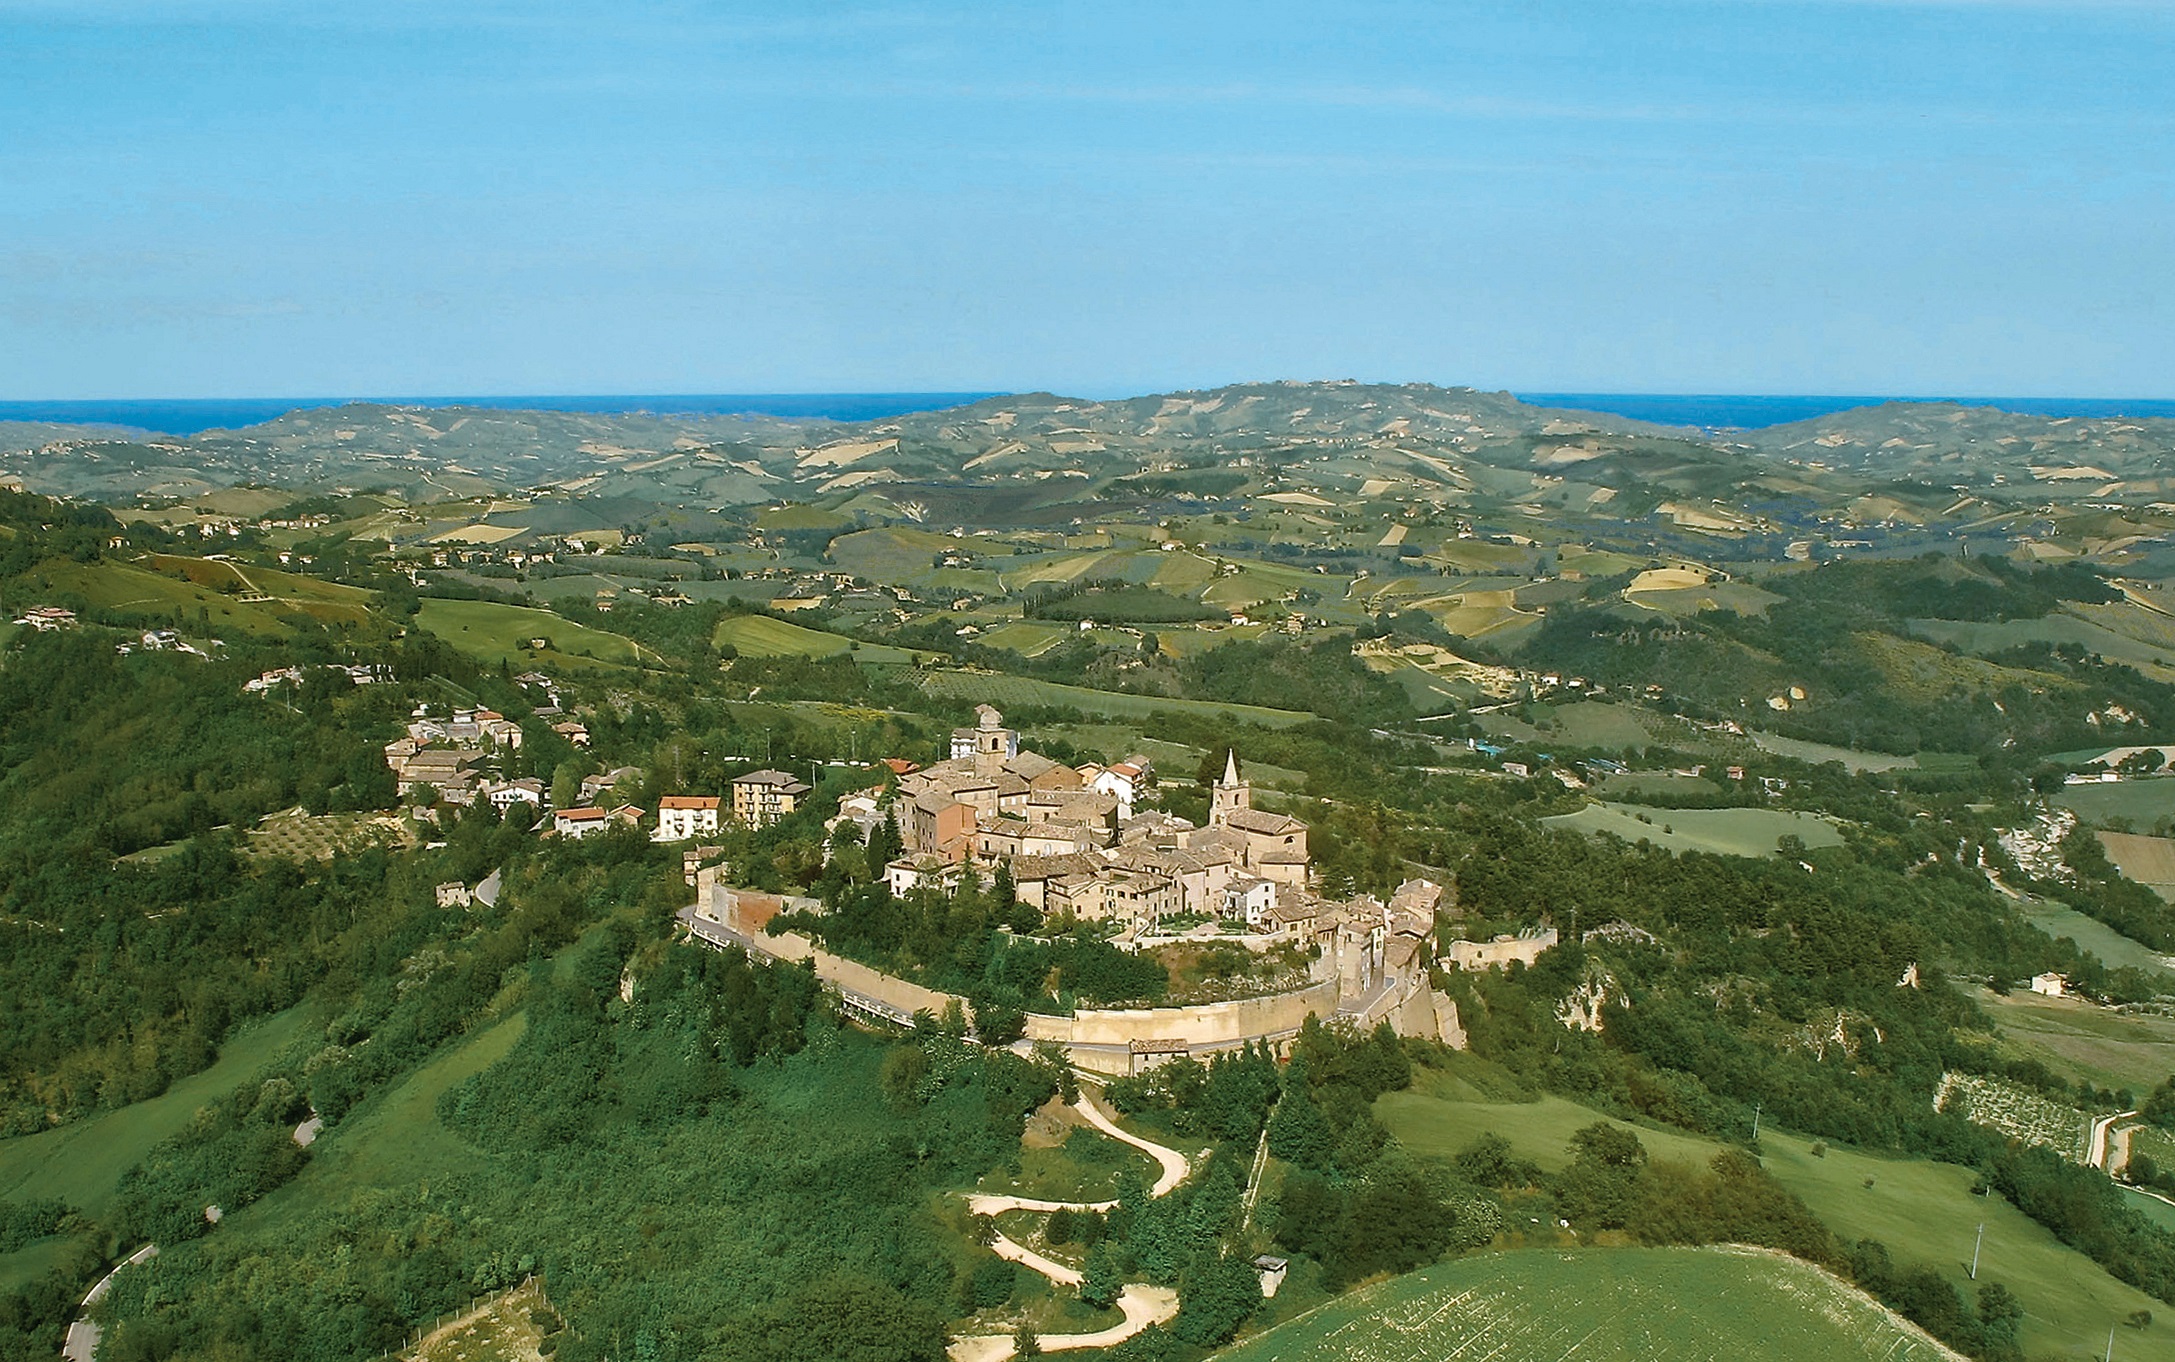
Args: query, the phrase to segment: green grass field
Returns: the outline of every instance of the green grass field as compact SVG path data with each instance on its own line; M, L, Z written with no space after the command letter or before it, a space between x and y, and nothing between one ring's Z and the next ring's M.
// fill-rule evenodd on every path
M438 1172L472 1166L486 1157L440 1123L435 1110L439 1096L453 1085L503 1059L526 1030L526 1014L516 1013L451 1045L393 1087L326 1131L313 1151L312 1163L292 1183L232 1217L234 1230L277 1224L283 1208L296 1200L372 1188L391 1189L426 1183Z
M42 565L37 571L51 582L56 593L73 593L98 608L178 620L184 635L195 640L207 630L213 636L241 633L264 637L286 637L294 629L279 616L302 613L317 614L360 622L372 617L361 605L314 600L304 604L279 600L251 602L212 586L129 563L103 561L94 563L55 562ZM208 563L224 577L232 573L225 564ZM173 560L178 564L200 564L206 560ZM198 624L200 611L207 624Z
M587 664L636 665L642 660L638 645L623 636L589 628L548 611L484 601L424 599L417 620L420 626L459 650L492 665L503 660L517 667L545 662L577 667ZM548 639L550 647L533 651L526 645L534 638Z
M2029 1357L2095 1355L2109 1323L2142 1308L2165 1314L2165 1305L2122 1283L2000 1198L1971 1195L1975 1174L1961 1167L1831 1146L1816 1157L1809 1139L1770 1128L1761 1132L1763 1165L1843 1239L1878 1238L1900 1259L1921 1261L1968 1288L1965 1270L1978 1225L1987 1226L1981 1280L1999 1280L2018 1295L2028 1311L2021 1339ZM1551 1170L1565 1166L1565 1145L1573 1131L1602 1118L1592 1110L1552 1096L1531 1102L1492 1100L1487 1068L1461 1059L1447 1072L1422 1070L1410 1092L1386 1094L1375 1111L1400 1141L1421 1154L1447 1157L1490 1130L1505 1137L1518 1155ZM1631 1126L1653 1157L1705 1164L1722 1146L1689 1134ZM2161 1357L2175 1354L2163 1341Z
M2141 943L2121 934L2110 927L2065 905L2039 900L2025 908L2026 918L2052 937L2069 939L2110 966L2138 968L2163 974L2175 974L2164 958Z
M495 600L434 600L425 600L415 622L478 661L507 661L514 666L534 666L545 660L561 666L638 666L643 650L628 637L588 627L548 611L519 605L498 605ZM536 636L551 643L547 648L528 648Z
M2020 1057L2036 1058L2071 1080L2084 1078L2109 1089L2129 1088L2139 1097L2175 1072L2175 1018L2117 1013L2074 998L2049 998L2032 992L2014 992L2002 997L1980 989L1974 996L2000 1029L2005 1050Z
M1541 819L1547 826L1593 834L1606 832L1633 843L1644 839L1673 852L1698 851L1757 858L1775 854L1779 837L1795 834L1810 848L1841 845L1843 838L1831 823L1812 814L1766 809L1670 809L1629 804L1591 804L1575 813Z
M1747 735L1760 750L1816 765L1839 761L1852 773L1915 768L1919 763L1915 757L1860 751L1755 731Z
M2062 611L2040 619L1991 622L1966 622L1915 618L1907 623L1913 634L1975 654L1994 654L2028 643L2076 644L2113 662L2130 664L2157 680L2175 679L2175 651Z
M2120 822L2137 832L2151 832L2161 820L2175 818L2175 777L2139 778L2111 784L2091 784L2066 787L2052 797L2052 803L2075 812L2082 822L2106 828Z
M121 1175L158 1143L185 1128L200 1105L227 1092L263 1068L312 1030L304 1009L296 1008L253 1024L228 1041L211 1067L173 1083L163 1095L37 1134L0 1141L0 1199L58 1197L96 1216L106 1211Z
M1954 1356L1847 1284L1809 1265L1755 1249L1535 1249L1472 1255L1364 1287L1217 1355L1219 1362L1465 1362L1700 1362L1756 1358L1792 1362L1936 1362Z
M930 693L985 702L999 706L1049 706L1075 709L1087 714L1123 720L1147 718L1159 712L1185 713L1211 717L1227 714L1241 721L1278 729L1312 721L1316 716L1303 712L1244 705L1126 694L996 673L932 670L922 673L922 688Z
M1027 658L1037 657L1071 637L1077 630L1053 623L1020 620L1008 622L986 630L977 642L989 648L1012 650Z
M740 654L753 657L798 656L821 659L851 653L857 661L875 664L909 665L914 661L914 654L895 647L871 643L859 643L845 636L765 616L734 616L721 621L713 637L717 644L729 644Z
M1117 1197L1119 1175L1128 1169L1146 1184L1154 1182L1158 1167L1140 1151L1091 1129L1076 1127L1067 1133L1061 1145L1021 1148L1018 1172L1000 1168L983 1178L976 1190L1045 1200L1096 1201Z

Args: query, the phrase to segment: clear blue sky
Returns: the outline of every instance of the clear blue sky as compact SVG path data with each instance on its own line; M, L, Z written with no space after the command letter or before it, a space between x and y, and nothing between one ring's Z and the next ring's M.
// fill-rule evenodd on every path
M2175 5L2163 3L1646 3L1149 3L830 4L157 3L0 1L0 398L1031 388L1107 394L1271 377L1363 377L1541 390L2175 396Z

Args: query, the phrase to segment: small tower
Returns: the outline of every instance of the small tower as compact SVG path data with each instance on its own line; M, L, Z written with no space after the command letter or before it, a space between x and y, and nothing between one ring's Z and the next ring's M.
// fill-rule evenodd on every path
M989 775L996 773L1005 763L1019 755L1019 732L1002 727L1002 714L991 705L983 704L976 707L977 725L973 731L975 767L980 774Z
M1213 826L1225 824L1232 813L1251 808L1250 786L1240 778L1234 751L1227 749L1227 762L1224 775L1210 786L1212 799L1209 822Z

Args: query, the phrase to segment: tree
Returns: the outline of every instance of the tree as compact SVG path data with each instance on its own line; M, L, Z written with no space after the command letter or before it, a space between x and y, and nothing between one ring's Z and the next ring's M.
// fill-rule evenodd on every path
M1335 1132L1313 1099L1307 1077L1304 1061L1295 1060L1286 1071L1283 1094L1269 1120L1268 1127L1269 1152L1274 1156L1304 1168L1319 1169L1328 1166L1336 1143Z
M1180 1312L1170 1327L1174 1337L1197 1347L1213 1347L1229 1340L1263 1300L1259 1275L1248 1261L1231 1254L1212 1252L1201 1255L1179 1279Z
M1607 1122L1597 1122L1576 1132L1568 1144L1574 1155L1572 1163L1555 1179L1554 1189L1559 1207L1571 1221L1591 1229L1623 1228L1634 1206L1638 1178L1646 1163L1646 1151L1635 1134Z
M1097 1244L1090 1250L1085 1263L1079 1293L1081 1301L1097 1308L1106 1308L1113 1304L1123 1288L1122 1275L1114 1246L1107 1240Z
M1978 1313L1981 1324L1989 1333L2013 1344L2024 1313L2022 1304L2005 1286L1997 1282L1987 1282L1978 1290Z

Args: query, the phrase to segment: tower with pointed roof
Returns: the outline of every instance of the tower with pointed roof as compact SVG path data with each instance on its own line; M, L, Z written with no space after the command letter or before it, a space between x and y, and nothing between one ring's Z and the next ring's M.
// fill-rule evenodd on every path
M1235 750L1227 749L1227 762L1223 776L1211 785L1210 826L1224 825L1233 813L1251 808L1251 786L1241 778L1235 756Z

